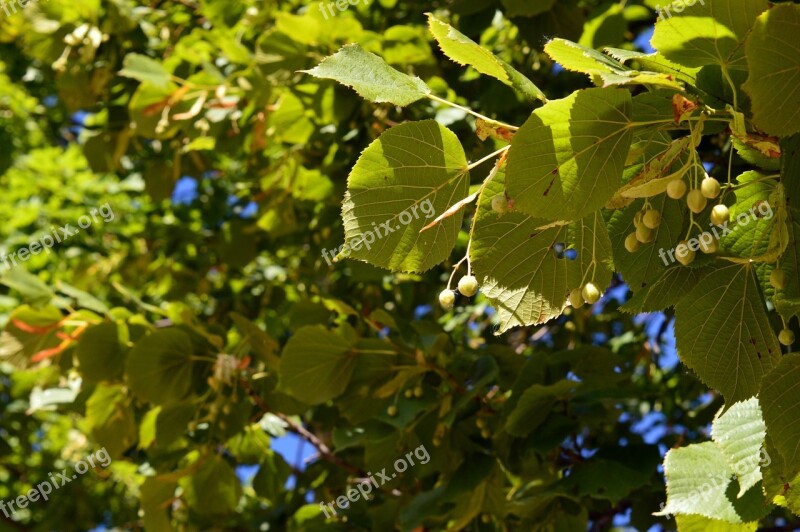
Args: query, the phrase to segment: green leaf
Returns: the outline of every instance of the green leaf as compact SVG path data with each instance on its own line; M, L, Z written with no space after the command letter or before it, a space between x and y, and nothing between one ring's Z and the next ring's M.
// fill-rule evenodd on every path
M158 406L148 411L142 418L139 425L139 434L138 449L146 449L152 446L155 441L156 435L156 419L162 407Z
M228 441L226 445L229 451L239 464L255 464L260 462L263 456L270 452L270 439L260 424L253 424L246 427L244 432L240 432Z
M549 220L576 220L599 209L610 199L621 184L623 169L632 139L632 123L629 118L632 105L631 95L627 90L611 89L588 89L576 92L564 99L549 102L535 111L515 135L508 155L507 178L508 195L515 201L515 208Z
M766 176L754 171L749 171L737 178L739 185L735 192L736 203L730 207L730 220L727 233L720 238L720 252L724 255L732 256L751 261L773 262L783 253L788 243L788 228L786 222L785 196L782 185L775 180L764 180Z
M149 530L168 530L172 529L168 509L173 499L177 485L174 481L168 480L163 480L156 477L147 477L141 487L141 503L145 528Z
M773 368L779 359L781 351L775 335L770 326L752 266L733 264L719 267L699 282L691 293L683 297L675 308L675 334L678 351L682 361L693 370L703 382L721 392L729 404L748 399L759 392L763 376Z
M601 86L640 84L653 85L681 89L681 85L673 80L671 76L665 73L649 72L643 72L631 69L613 58L594 49L564 39L556 38L548 42L545 46L545 52L555 61L561 65L567 70L587 74L592 81Z
M508 433L520 437L527 436L543 422L557 401L569 397L575 388L581 385L578 381L562 380L552 385L543 385L535 384L528 388L520 397L514 409L509 415L506 421L505 428Z
M165 448L170 446L182 436L187 431L189 422L193 419L197 412L197 404L191 401L188 401L167 405L160 407L155 424L155 442L158 447Z
M155 332L138 341L129 352L126 367L127 380L132 390L141 400L157 404L166 404L178 402L188 394L192 386L193 348L189 336L180 330L172 329L164 329Z
M85 428L92 437L98 444L106 449L112 458L120 457L137 440L137 425L126 393L123 387L119 385L113 385L99 384L87 401L86 406Z
M111 381L119 379L123 374L125 361L123 348L119 339L118 325L113 322L106 322L89 328L82 334L76 350L81 375L90 382Z
M5 272L0 279L0 283L18 292L27 301L36 306L45 306L55 298L55 294L49 286L48 286L35 275L20 267L16 267Z
M750 96L752 101L753 121L761 130L769 134L779 136L788 136L800 131L800 106L795 104L800 98L800 41L797 37L800 30L800 6L788 3L776 5L759 16L745 44L745 52L750 69L750 76L743 88Z
M731 468L739 481L739 490L737 497L741 498L749 489L757 484L762 478L760 466L761 450L765 441L766 429L758 399L754 397L745 401L735 403L713 421L711 431L713 441L717 443Z
M62 281L58 281L56 284L59 292L75 300L75 304L72 306L88 309L99 314L108 314L109 308L105 303L91 294Z
M601 448L587 462L580 462L571 468L570 475L562 481L563 485L577 489L581 495L587 495L593 498L610 500L615 503L626 497L635 489L645 485L652 481L654 473L660 460L660 456L652 446L644 445L630 445L623 447L613 447Z
M777 365L764 379L765 384L759 396L768 433L771 440L779 452L785 463L791 470L792 475L800 471L800 426L797 422L800 417L800 354L792 354L782 357Z
M461 65L470 65L480 73L491 76L516 89L532 99L547 100L543 92L521 73L497 57L485 48L476 43L448 24L437 19L433 15L428 14L430 30L443 52L451 59Z
M682 12L670 11L671 15L663 13L656 25L651 45L667 59L680 65L691 67L698 67L715 64L722 65L729 69L746 70L747 66L744 49L744 41L760 13L768 8L768 0L749 0L745 3L738 0L714 0L687 6Z
M606 45L616 45L624 39L624 35L628 28L628 24L623 13L626 4L616 3L611 4L602 4L594 8L589 12L579 43L591 49L596 49Z
M785 273L787 282L785 288L775 291L774 300L776 308L783 318L788 321L792 317L800 314L800 220L793 212L791 223L787 224L789 245L781 258L780 267Z
M220 518L231 514L236 511L242 491L240 482L233 469L224 458L217 455L211 455L193 475L182 480L181 484L184 488L187 502L192 509L202 516L209 518Z
M675 517L679 532L755 532L758 528L758 522L735 524L720 520L696 515L678 515Z
M132 78L142 82L148 81L154 86L160 89L166 89L171 81L171 75L160 62L140 54L134 53L130 53L124 57L124 68L117 73L121 76Z
M686 294L692 291L702 277L707 274L709 270L682 267L677 265L667 269L656 282L649 286L636 291L633 297L628 300L620 309L633 314L644 312L657 312L673 306Z
M249 345L256 356L261 360L269 365L273 369L279 365L279 360L276 354L279 348L278 344L265 332L257 325L240 314L236 312L231 312L230 316L238 329L244 335L244 339Z
M387 131L364 151L350 174L343 207L346 247L340 254L396 271L423 272L447 259L454 245L462 223L463 212L459 212L426 231L419 232L438 215L469 194L469 173L465 154L456 135L446 128L432 120L401 124Z
M258 472L253 479L253 488L258 496L268 499L274 503L278 501L285 492L286 483L292 471L291 467L288 465L281 455L270 450L262 455L262 459L260 463Z
M796 190L800 185L800 133L780 140L780 148L782 153L781 162L781 177L785 185L788 190ZM788 203L795 218L800 217L800 197L796 194L790 194Z
M742 509L750 500L734 503L726 496L731 482L732 472L720 448L713 442L705 442L668 451L664 461L664 469L667 482L667 504L657 515L698 515L735 524L749 522L747 518L743 519L741 513L750 514Z
M346 389L356 364L355 345L341 336L331 332L320 326L309 326L298 329L285 347L281 359L280 373L282 389L294 397L310 405L320 404L338 396Z
M315 68L303 72L319 78L332 79L352 88L365 99L378 103L386 102L401 106L406 106L425 97L432 91L420 78L409 76L391 67L380 57L364 50L357 44L351 44L342 48L333 55L326 58Z
M602 289L610 283L612 271L610 243L602 215L596 213L574 222L543 228L548 222L519 212L510 211L502 215L495 213L491 207L492 198L504 193L503 175L499 174L486 185L480 197L473 225L470 253L471 264L483 293L497 310L498 334L516 326L539 324L559 316L564 309L569 291L580 286L589 271L594 275L593 282ZM577 250L577 259L571 260L555 251L556 244L563 244L565 248ZM594 256L596 269L590 270Z

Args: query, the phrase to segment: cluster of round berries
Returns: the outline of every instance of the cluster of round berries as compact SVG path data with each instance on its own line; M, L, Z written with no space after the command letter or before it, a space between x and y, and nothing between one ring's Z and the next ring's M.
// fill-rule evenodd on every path
M467 297L472 297L478 292L478 283L476 278L470 274L460 279L458 285L458 291L463 295ZM455 291L449 289L449 288L442 291L439 295L439 302L443 309L450 310L454 307L455 299Z
M632 253L639 249L640 245L652 242L655 238L654 231L661 223L661 213L652 209L647 208L637 213L634 219L635 232L627 236L625 242L626 250ZM708 200L717 198L721 191L721 186L718 180L707 176L702 181L699 189L690 190L686 198L687 206L693 214L700 214L708 205ZM706 254L712 254L718 252L719 244L717 239L709 233L707 237L699 239L694 247L686 240L680 241L676 247L676 258L682 265L687 265L693 262L696 256L695 250L697 249ZM719 204L713 207L710 216L711 222L717 226L724 226L730 219L730 213L728 207L723 204ZM676 200L680 199L686 194L687 186L684 180L680 178L672 181L668 184L666 192L669 197Z
M424 389L420 384L413 388L414 389L409 388L404 391L404 395L406 399L415 398L420 398L424 396ZM396 417L399 412L397 405L391 405L387 407L386 414L390 417Z
M719 181L707 176L702 180L700 188L691 190L687 196L687 205L692 213L699 214L707 207L708 200L717 198L720 194L721 188ZM687 265L693 262L696 255L695 251L687 240L680 241L676 249L676 258L682 265ZM730 213L728 207L723 204L713 206L710 216L711 222L717 226L723 226L730 220ZM708 232L706 237L699 239L697 246L702 253L709 254L717 253L719 246L718 240ZM680 185L676 185L674 181L668 186L667 191L668 196L674 199L680 199L687 188L685 183L680 179Z
M590 282L583 286L573 289L570 293L568 297L570 305L576 309L582 307L585 303L592 304L596 303L602 295L602 293L594 283Z
M646 208L636 213L634 220L635 232L628 235L625 240L625 247L627 251L632 253L639 249L641 245L653 242L655 238L654 230L659 227L662 221L661 213L656 210L650 208Z
M404 390L404 396L409 399L413 397L414 398L421 398L424 394L424 389L419 385L412 389L411 388Z

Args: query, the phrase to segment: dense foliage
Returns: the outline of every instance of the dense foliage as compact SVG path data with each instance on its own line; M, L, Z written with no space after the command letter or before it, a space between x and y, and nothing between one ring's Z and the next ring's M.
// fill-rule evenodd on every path
M800 5L762 0L679 0L664 8L653 1L493 0L337 2L192 0L139 3L127 0L34 0L0 7L0 274L0 501L15 501L60 471L72 470L102 447L111 461L73 478L42 501L0 510L0 530L87 530L95 527L156 530L605 530L626 525L637 529L724 530L793 529L800 513L800 356L789 353L800 315L800 107ZM299 439L314 448L311 460L298 459L284 444Z

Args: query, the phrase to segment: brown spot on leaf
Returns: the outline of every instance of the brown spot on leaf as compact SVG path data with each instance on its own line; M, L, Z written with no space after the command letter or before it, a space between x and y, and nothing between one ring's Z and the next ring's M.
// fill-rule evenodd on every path
M548 186L545 191L544 190L543 196L547 196L549 193L555 181L556 177L554 176L551 180ZM557 170L553 170L556 174L557 176Z
M673 97L672 103L674 118L676 124L680 123L684 115L690 114L698 108L697 104L689 100L680 94L676 93Z

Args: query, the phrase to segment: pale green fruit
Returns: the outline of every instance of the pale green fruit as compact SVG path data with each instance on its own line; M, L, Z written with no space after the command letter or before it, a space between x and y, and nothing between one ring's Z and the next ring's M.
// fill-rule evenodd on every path
M458 287L459 292L463 295L467 297L472 297L477 293L478 289L478 284L477 279L473 276L469 275L463 277L459 280Z
M656 229L661 223L661 215L659 211L651 210L646 211L643 217L643 222L645 226L651 229Z
M780 332L778 337L781 344L785 346L791 346L795 340L795 336L794 332L788 329L785 329Z
M455 299L455 294L452 290L446 289L439 294L439 302L442 308L446 310L450 310L454 307Z
M507 199L504 194L500 194L492 198L491 205L493 211L499 214L505 214L508 210L508 203Z
M684 244L686 251L682 254L677 253L677 246L676 249L675 256L678 261L685 266L689 265L695 260L696 252L690 249L687 241L683 241L679 243L679 246Z
M690 191L687 197L687 204L689 208L693 213L697 214L701 212L706 208L707 204L707 198L703 195L702 191L698 189L695 189Z
M589 304L593 304L597 302L600 298L602 294L600 290L597 287L597 286L590 282L585 285L582 290L582 295L585 301Z
M670 182L667 187L667 195L671 198L676 200L682 198L686 192L687 186L685 182L681 179L677 179Z
M643 224L636 228L635 235L638 241L644 244L649 243L653 241L655 237L653 230L649 228Z
M712 254L717 252L719 248L718 240L712 237L710 243L706 243L706 241L702 239L699 239L699 250L705 254Z
M638 239L636 233L631 233L626 237L625 242L625 247L628 252L632 253L639 249L641 244Z
M727 223L730 219L730 212L727 206L721 204L713 207L710 217L712 223L717 226L721 226Z
M575 288L570 292L569 297L569 301L572 307L576 308L580 308L584 305L585 301L583 297L581 288Z
M720 183L717 179L710 177L706 177L701 183L701 191L704 196L709 199L713 199L719 196L721 189Z

